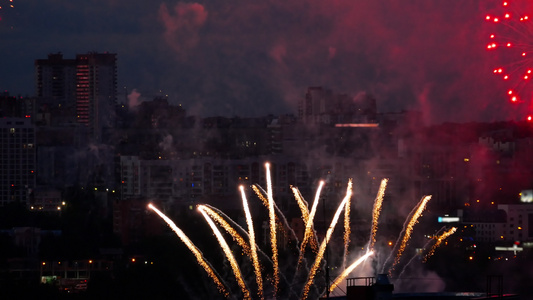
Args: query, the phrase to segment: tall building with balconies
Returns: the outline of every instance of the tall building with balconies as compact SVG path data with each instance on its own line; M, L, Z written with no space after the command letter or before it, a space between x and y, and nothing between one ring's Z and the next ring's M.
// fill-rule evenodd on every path
M30 192L35 186L36 151L35 150L35 129L29 118L4 118L0 120L0 206L13 202L20 202L24 204L28 204L28 196Z
M102 141L104 128L114 128L115 116L114 110L117 99L117 77L116 54L110 53L99 53L92 52L85 54L77 54L75 59L64 59L61 53L48 55L48 59L36 59L35 64L37 95L41 113L50 115L50 124L73 124L77 123L88 127L91 138L97 142Z
M77 122L88 127L94 140L101 141L104 128L114 128L115 116L114 110L117 99L117 77L116 54L106 53L89 53L87 54L79 54L75 57L77 62L76 69L76 118Z

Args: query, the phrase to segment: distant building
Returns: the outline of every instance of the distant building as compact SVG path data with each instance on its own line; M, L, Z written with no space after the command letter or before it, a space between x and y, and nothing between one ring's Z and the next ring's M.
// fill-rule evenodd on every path
M120 157L119 177L123 201L141 196L150 199L157 199L164 207L177 206L183 207L200 203L209 203L221 209L240 208L241 202L238 187L240 185L248 186L255 183L265 187L266 182L265 173L265 158L232 160L205 158L178 160L143 160L133 156ZM270 161L271 165L272 182L278 204L282 209L286 209L291 205L296 205L294 201L287 201L293 198L293 193L289 186L309 187L309 176L306 165L287 158L281 158ZM345 189L346 180L343 185Z
M148 200L141 198L132 198L125 201L119 200L117 199L113 204L113 232L119 236L123 245L128 245L132 243L137 243L148 236L161 234L165 227L155 215L156 214L147 214L147 208Z
M59 189L51 188L37 188L32 191L30 198L30 202L29 206L30 210L35 211L52 212L56 212L60 213L64 205L62 198L61 192Z
M488 211L483 211L477 212L467 211L465 215L464 224L465 228L473 230L473 234L476 242L493 244L493 243L506 241L504 238L504 228L507 226L506 221L506 214L501 210L490 210Z
M75 123L76 93L77 80L76 75L76 67L77 63L76 59L63 59L62 53L48 54L48 59L39 59L35 60L35 64L36 94L40 111L39 117L41 121L54 124Z
M309 87L304 98L300 100L298 107L298 116L301 122L308 124L367 123L375 122L377 114L376 100L369 95L365 94L360 97L351 97L346 94L335 94L332 90L321 87Z
M4 118L8 117L15 118L29 118L34 116L35 110L35 98L16 96L12 96L5 92L0 94L0 118Z
M169 128L182 127L186 114L186 110L180 105L177 106L169 104L167 99L163 97L157 97L150 101L145 101L134 107L130 107L130 110L136 110L136 118L133 124L135 128L155 129L162 128Z
M24 204L28 204L28 197L31 190L35 187L36 181L35 176L36 164L35 129L29 118L4 118L0 120L0 207L11 202L20 202Z
M499 238L503 241L508 241L512 242L517 241L524 242L529 241L527 242L533 241L533 204L520 203L522 204L502 204L498 205L498 209L505 211L507 219L504 225L503 232Z
M86 54L77 54L75 59L63 59L62 53L50 54L47 59L36 59L35 64L37 95L42 123L49 117L52 124L69 124L78 123L88 127L93 140L98 142L102 141L102 133L105 128L115 127L115 107L117 99L117 77L116 54L91 52Z
M137 197L141 195L140 177L141 169L141 163L138 156L120 156L119 174L121 199L132 197Z

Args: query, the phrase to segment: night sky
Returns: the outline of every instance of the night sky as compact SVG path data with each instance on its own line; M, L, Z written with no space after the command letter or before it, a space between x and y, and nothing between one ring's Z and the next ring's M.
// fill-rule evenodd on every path
M63 52L65 58L74 58L75 54L92 51L117 53L120 102L135 89L145 101L157 95L166 95L173 104L181 103L192 115L259 116L269 114L296 113L297 100L303 96L308 86L324 86L356 97L359 93L368 92L376 97L379 111L385 112L415 109L424 111L424 122L431 123L446 121L486 121L520 119L526 114L528 103L512 105L506 101L504 85L492 75L491 54L485 49L490 29L483 16L501 4L499 0L278 0L209 0L197 2L162 1L100 0L73 1L61 0L0 0L0 90L16 95L34 96L34 59L46 58L49 53Z

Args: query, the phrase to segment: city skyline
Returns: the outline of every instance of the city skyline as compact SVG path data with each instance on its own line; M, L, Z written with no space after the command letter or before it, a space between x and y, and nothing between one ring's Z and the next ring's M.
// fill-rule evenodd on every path
M358 256L371 244L379 251L362 275L379 277L390 263L395 267L403 253L405 265L388 274L399 300L402 292L492 292L486 281L496 272L506 277L505 291L532 298L530 264L533 253L533 138L533 106L524 90L509 88L515 79L500 63L517 61L499 49L514 49L513 43L501 43L507 23L516 15L501 15L510 2L514 12L528 12L532 0L408 0L177 1L141 2L120 0L72 2L64 0L0 0L0 145L0 287L0 293L23 299L55 294L57 300L78 293L86 299L143 298L149 299L212 298L219 292L157 214L161 216L190 250L184 231L205 255L226 282L229 261L235 275L243 266L245 281L275 296L278 274L297 274L300 259L316 257L303 273L318 280L311 295L323 294L318 289L346 266L348 254ZM239 224L248 223L248 242L227 245L205 214L211 207L221 211L221 219ZM246 255L222 258L220 254L255 248L264 249L262 265L273 269L272 278L257 265L252 277ZM313 231L308 247L322 246L307 253L297 240ZM338 218L344 218L344 233L332 233ZM176 223L177 230L153 208L157 207ZM271 291L261 288L261 278L274 283ZM291 289L299 278L280 281ZM528 80L533 69L515 77ZM238 298L241 292L231 288L230 297ZM444 232L458 232L444 241ZM432 258L422 262L423 252ZM434 247L443 242L433 257Z
M121 0L102 3L85 2L76 6L64 1L42 1L38 3L12 2L13 8L4 5L0 13L0 38L11 46L1 48L0 75L0 90L25 96L35 94L33 60L45 58L48 54L61 52L67 57L92 51L117 53L119 102L136 89L142 99L149 100L157 95L168 96L169 102L183 104L193 115L256 116L269 114L294 113L308 86L323 86L355 97L361 93L369 93L376 98L379 111L387 112L414 109L422 111L426 123L479 120L485 121L523 119L529 109L528 104L509 105L503 85L490 74L490 55L486 50L486 37L490 29L484 21L485 14L499 7L499 1L414 1L407 3L395 0L365 1L342 1L326 4L318 1L262 2L183 2L175 1L135 4Z

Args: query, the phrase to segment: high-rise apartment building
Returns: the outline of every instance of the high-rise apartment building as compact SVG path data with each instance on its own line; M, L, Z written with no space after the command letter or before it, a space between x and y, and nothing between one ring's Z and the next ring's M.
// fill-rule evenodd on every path
M5 117L13 118L23 118L30 117L34 116L35 98L16 96L12 96L7 92L2 92L0 95L0 118L7 118Z
M17 201L26 204L28 203L28 196L30 192L35 186L36 153L35 148L35 129L29 118L0 118L0 206Z
M36 94L38 103L39 113L36 117L37 122L52 125L58 125L71 124L75 123L76 87L76 59L63 59L62 53L48 54L48 59L36 59L35 64Z
M61 124L80 124L86 126L93 140L102 141L102 133L104 129L114 127L115 114L114 109L117 98L117 77L116 54L110 53L99 53L91 52L86 54L77 54L75 59L64 59L61 53L48 55L48 59L39 59L35 61L37 96L41 111L49 115L50 123L54 125Z

